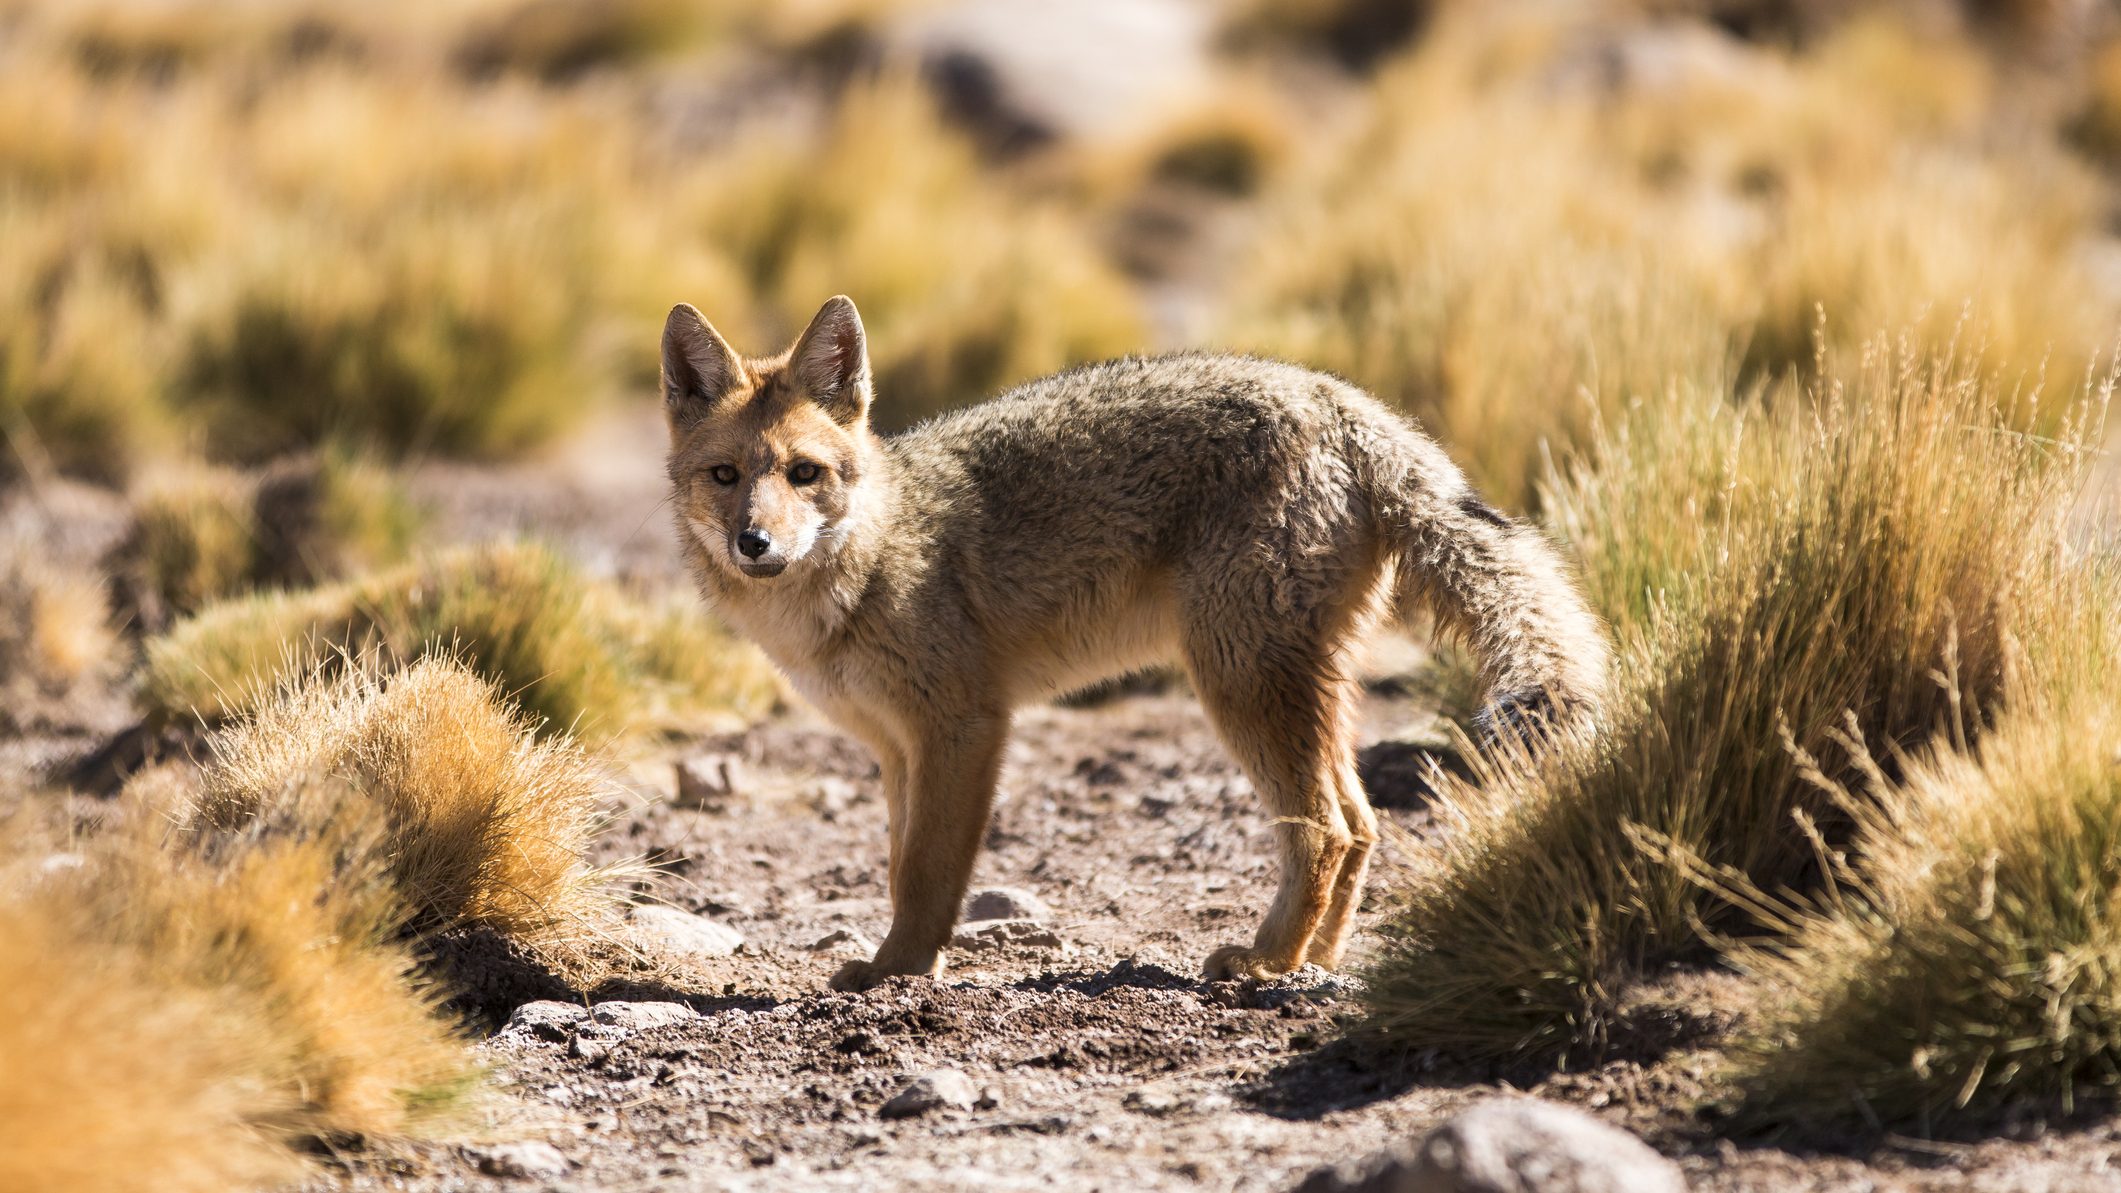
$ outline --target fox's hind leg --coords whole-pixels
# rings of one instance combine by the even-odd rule
[[[1339,769],[1349,769],[1351,686],[1335,672],[1330,652],[1291,644],[1238,643],[1209,636],[1188,646],[1188,664],[1203,703],[1223,742],[1243,767],[1274,817],[1281,846],[1281,886],[1251,945],[1216,949],[1204,964],[1208,978],[1272,976],[1292,971],[1308,959],[1317,933],[1326,926],[1354,839],[1341,805]],[[1333,933],[1345,934],[1345,912]]]
[[[1334,770],[1336,800],[1352,839],[1333,886],[1328,908],[1309,946],[1307,960],[1330,970],[1339,967],[1360,900],[1372,850],[1378,838],[1377,819],[1354,767],[1352,734],[1342,737],[1342,757]]]

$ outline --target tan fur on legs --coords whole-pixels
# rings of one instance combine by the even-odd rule
[[[1311,943],[1306,960],[1331,970],[1340,966],[1360,902],[1371,854],[1378,837],[1377,819],[1354,768],[1351,758],[1335,769],[1336,787],[1343,818],[1351,834],[1351,843],[1335,881],[1327,910]]]
[[[1346,730],[1339,681],[1296,673],[1270,674],[1259,657],[1285,654],[1271,648],[1255,655],[1226,649],[1195,649],[1190,657],[1193,679],[1220,738],[1245,770],[1276,821],[1274,830],[1281,839],[1280,886],[1251,947],[1227,946],[1211,952],[1203,967],[1208,978],[1265,977],[1289,972],[1305,962],[1311,942],[1325,916],[1353,839],[1340,810],[1334,766]]]
[[[892,924],[873,961],[850,961],[831,979],[835,989],[861,990],[890,975],[938,975],[943,963],[941,952],[952,931],[988,821],[1008,730],[1007,714],[974,714],[956,718],[939,718],[909,755],[899,828],[891,841],[890,885],[893,910]]]

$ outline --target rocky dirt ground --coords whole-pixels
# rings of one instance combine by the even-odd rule
[[[319,1189],[795,1190],[848,1189],[1280,1190],[1419,1135],[1482,1097],[1521,1090],[1595,1111],[1677,1157],[1697,1189],[2084,1190],[2121,1188],[2121,1129],[2104,1123],[1967,1146],[1891,1143],[1857,1154],[1804,1154],[1714,1141],[1687,1107],[1707,1091],[1704,1041],[1741,1001],[1733,978],[1676,974],[1666,991],[1675,1048],[1580,1073],[1468,1074],[1422,1056],[1381,1055],[1339,1040],[1335,1020],[1353,1011],[1354,982],[1312,969],[1271,984],[1200,982],[1196,966],[1213,945],[1245,939],[1272,889],[1271,841],[1249,789],[1184,694],[1133,694],[1085,709],[1039,708],[1024,712],[975,888],[1000,889],[963,928],[941,981],[901,979],[859,996],[827,991],[828,974],[886,926],[882,799],[870,763],[832,728],[798,713],[678,751],[728,766],[730,792],[696,808],[675,807],[672,758],[646,758],[631,769],[635,800],[606,842],[610,852],[659,856],[670,873],[660,897],[742,934],[733,954],[699,962],[715,997],[578,1006],[544,1001],[520,1008],[481,1047],[502,1084],[482,1141],[353,1163]],[[1387,681],[1370,701],[1365,766],[1378,801],[1409,835],[1429,831],[1418,751],[1387,743],[1428,718]],[[918,1077],[941,1072],[926,1108],[897,1100]]]

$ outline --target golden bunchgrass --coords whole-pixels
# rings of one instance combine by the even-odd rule
[[[386,661],[409,661],[435,653],[458,655],[544,724],[544,732],[579,732],[596,740],[674,724],[682,717],[756,715],[772,705],[779,688],[763,658],[706,622],[694,608],[645,602],[608,583],[589,579],[549,550],[533,545],[503,545],[452,552],[352,581],[235,599],[212,606],[148,643],[143,699],[152,716],[217,722],[256,706],[275,684],[351,657],[377,653]]]
[[[1528,502],[1549,454],[1566,455],[1625,404],[1677,384],[1711,388],[1807,374],[1822,307],[1835,345],[1848,349],[1878,334],[1912,334],[1929,350],[1947,349],[1965,323],[1981,328],[1980,367],[2051,399],[2028,405],[2027,418],[2053,418],[2091,362],[2109,348],[2121,306],[2084,251],[2101,226],[2098,180],[2049,140],[1998,135],[1983,118],[1994,83],[1984,59],[1960,42],[1922,38],[1891,22],[1857,22],[1801,55],[1743,43],[1695,26],[1649,26],[1610,35],[1637,49],[1605,51],[1592,10],[1451,5],[1416,49],[1379,74],[1359,128],[1323,166],[1293,172],[1269,191],[1264,234],[1232,293],[1223,330],[1234,343],[1339,371],[1427,421],[1464,457],[1476,479],[1510,502]]]
[[[1882,758],[1916,750],[1947,729],[1974,736],[2026,688],[2021,641],[2052,632],[2067,592],[2063,526],[2085,458],[2083,428],[2058,442],[2011,431],[2010,409],[1965,361],[1876,351],[1820,388],[1778,390],[1749,406],[1718,392],[1682,392],[1632,413],[1550,499],[1583,554],[1591,592],[1621,633],[1618,691],[1600,732],[1562,743],[1539,759],[1491,758],[1472,782],[1449,781],[1438,809],[1444,831],[1418,849],[1370,976],[1371,1027],[1410,1044],[1486,1056],[1599,1050],[1628,1027],[1620,1010],[1628,984],[1659,962],[1703,955],[1705,926],[1728,921],[1730,908],[1666,859],[1679,853],[1770,890],[1806,882],[1816,854],[1797,817],[1833,818],[1802,756],[1832,779],[1856,774],[1863,762],[1836,743],[1846,731]]]
[[[93,937],[79,905],[48,890],[0,897],[0,953],[10,977],[0,998],[0,1187],[25,1190],[96,1189],[122,1193],[205,1193],[275,1184],[300,1174],[299,1162],[279,1145],[264,1124],[292,1113],[292,1092],[266,1075],[279,1062],[252,1027],[206,990],[173,991],[150,980],[146,961]]]
[[[214,739],[213,759],[187,820],[203,828],[312,835],[337,803],[369,808],[380,828],[368,845],[415,928],[430,931],[478,924],[524,940],[586,931],[610,918],[612,873],[589,866],[583,856],[601,817],[605,775],[570,739],[537,736],[533,723],[492,684],[452,658],[429,658],[379,678],[360,672],[301,675],[282,685],[264,705]]]
[[[840,291],[856,297],[872,345],[878,398],[873,417],[892,429],[1081,360],[1117,355],[1143,346],[1145,333],[1133,294],[1064,211],[1011,193],[983,177],[970,142],[942,125],[932,102],[914,78],[893,74],[848,89],[823,135],[806,143],[771,134],[735,150],[726,169],[700,171],[689,203],[695,228],[738,263],[761,298],[771,342],[793,337],[814,312],[821,296]]]
[[[9,556],[0,566],[0,695],[9,703],[9,711],[0,714],[0,723],[19,723],[45,703],[61,699],[91,679],[115,672],[117,643],[103,586],[95,575],[44,560],[28,541],[1,542]]]
[[[2121,1090],[2121,778],[2121,723],[2113,712],[2114,612],[2109,587],[2100,592],[2102,624],[2074,646],[2103,651],[2103,684],[2066,690],[2006,716],[1973,751],[1946,751],[1912,765],[1901,782],[1860,792],[1828,784],[1858,828],[1850,855],[1830,860],[1837,880],[1815,899],[1792,901],[1739,885],[1730,895],[1754,908],[1779,938],[1736,949],[1735,962],[1760,983],[1760,1004],[1727,1050],[1740,1119],[1751,1125],[1892,1129],[1926,1135],[1991,1120],[2002,1112],[2065,1113]]]
[[[407,557],[420,519],[399,478],[373,461],[335,447],[284,460],[253,476],[221,468],[199,467],[166,472],[141,487],[127,532],[106,560],[123,617],[140,629],[154,632],[214,601],[261,588],[312,584],[396,563]]]

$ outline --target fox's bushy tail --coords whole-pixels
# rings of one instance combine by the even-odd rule
[[[1483,725],[1518,724],[1529,718],[1596,716],[1606,694],[1610,649],[1603,625],[1590,609],[1560,555],[1539,530],[1501,513],[1480,497],[1435,443],[1381,410],[1356,430],[1355,456],[1395,568],[1395,604],[1403,620],[1428,612],[1441,630],[1464,644],[1475,658],[1487,690]]]

